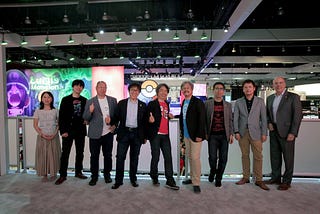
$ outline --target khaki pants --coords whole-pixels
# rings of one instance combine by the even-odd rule
[[[184,142],[186,147],[186,154],[189,159],[190,171],[190,175],[192,182],[193,185],[195,186],[199,186],[200,184],[201,168],[200,155],[202,142],[195,142],[193,141],[189,138],[184,138]]]
[[[249,180],[250,176],[250,146],[251,144],[251,149],[253,153],[253,168],[254,178],[258,181],[262,181],[262,162],[263,158],[262,151],[262,144],[261,140],[253,140],[250,135],[248,130],[246,130],[245,134],[241,138],[239,142],[239,144],[242,154],[242,156],[243,178]]]

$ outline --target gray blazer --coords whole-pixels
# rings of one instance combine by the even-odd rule
[[[97,95],[86,102],[85,109],[83,115],[83,119],[89,122],[88,137],[94,139],[98,139],[100,138],[102,133],[104,120],[102,112],[99,103]],[[111,119],[110,125],[115,125],[115,113],[117,105],[117,99],[113,97],[109,96],[106,96],[109,107],[109,112]],[[94,113],[90,113],[89,108],[92,103],[93,103],[95,108],[93,112]]]
[[[301,103],[300,98],[297,94],[289,92],[286,90],[283,95],[278,107],[276,115],[277,119],[277,122],[276,127],[279,134],[282,138],[286,138],[289,133],[293,134],[297,137],[302,118],[303,116],[302,111],[302,107]],[[275,96],[275,94],[273,94],[267,97],[267,115],[268,123],[274,123],[273,114],[273,103]]]
[[[263,99],[259,97],[255,96],[254,97],[254,98],[251,109],[249,115],[247,110],[246,101],[244,97],[238,99],[235,104],[234,111],[234,131],[235,133],[239,132],[241,136],[244,136],[245,130],[248,129],[250,135],[253,140],[260,140],[262,135],[267,135],[267,122],[266,107]]]
[[[228,142],[230,137],[230,136],[233,132],[232,112],[232,106],[230,103],[223,100],[224,116],[224,120],[225,132]],[[206,127],[206,131],[207,141],[210,135],[210,132],[212,124],[213,115],[214,111],[214,99],[212,99],[205,101],[205,105],[206,119],[206,124],[205,129]]]

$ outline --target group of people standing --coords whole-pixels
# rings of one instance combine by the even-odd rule
[[[98,81],[96,87],[97,95],[88,100],[80,94],[85,86],[83,80],[73,80],[72,85],[72,93],[62,99],[59,110],[55,109],[53,105],[54,99],[52,93],[47,91],[41,94],[40,108],[34,112],[34,128],[38,132],[36,150],[36,173],[45,180],[56,180],[58,169],[60,176],[54,183],[58,185],[62,184],[67,178],[68,161],[73,141],[75,142],[76,157],[75,166],[75,177],[82,179],[88,178],[82,173],[85,141],[85,135],[89,137],[91,179],[88,185],[95,186],[99,177],[99,164],[100,150],[102,149],[104,160],[103,174],[105,183],[111,183],[113,136],[117,134],[116,175],[112,189],[118,189],[123,183],[125,162],[128,150],[130,147],[130,159],[129,176],[132,187],[138,187],[137,172],[141,145],[149,140],[151,149],[150,175],[153,185],[159,186],[158,173],[158,164],[161,150],[163,156],[166,182],[166,187],[175,190],[180,190],[174,179],[171,146],[169,135],[169,120],[175,117],[171,114],[168,100],[169,86],[163,83],[157,86],[155,99],[146,104],[138,99],[141,89],[140,83],[133,83],[128,86],[129,97],[118,102],[116,98],[106,94],[108,85],[103,81]],[[250,145],[253,152],[253,171],[256,185],[265,190],[270,190],[265,184],[279,184],[279,190],[285,190],[291,187],[294,161],[294,142],[298,132],[302,116],[302,111],[299,96],[287,91],[284,78],[278,76],[274,81],[275,94],[267,98],[267,108],[262,99],[254,95],[256,87],[252,80],[246,80],[243,84],[244,96],[236,101],[233,114],[231,104],[223,99],[226,86],[221,82],[216,82],[213,87],[215,97],[204,102],[193,95],[193,83],[189,81],[181,83],[181,91],[184,97],[179,117],[181,134],[186,148],[186,154],[189,159],[190,167],[190,178],[181,182],[186,185],[192,184],[194,193],[200,193],[201,164],[200,160],[202,141],[208,140],[210,172],[208,179],[210,183],[215,181],[215,186],[220,188],[228,156],[228,144],[233,143],[234,137],[238,140],[242,155],[243,178],[235,184],[241,185],[250,182]],[[270,149],[272,173],[271,180],[264,182],[262,178],[262,143],[267,139],[267,126],[270,132]],[[281,172],[282,154],[284,159],[286,169],[281,182]],[[58,130],[62,138],[62,152],[59,139]]]

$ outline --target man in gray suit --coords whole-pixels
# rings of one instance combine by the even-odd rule
[[[286,91],[286,83],[284,77],[276,77],[273,81],[273,87],[276,93],[271,95],[267,99],[267,114],[268,126],[270,133],[270,149],[271,167],[272,171],[271,175],[271,179],[265,182],[267,184],[280,184],[278,187],[279,190],[286,190],[290,188],[293,175],[294,163],[294,158],[295,138],[297,137],[302,118],[302,107],[299,95]],[[285,163],[285,171],[283,177],[282,184],[281,181],[282,155]]]
[[[112,161],[113,139],[115,127],[115,121],[116,123],[115,115],[117,104],[116,98],[106,95],[107,88],[107,84],[103,81],[98,81],[96,87],[97,95],[88,101],[87,101],[83,115],[84,120],[89,121],[88,137],[90,138],[89,143],[90,151],[91,155],[90,160],[91,179],[89,183],[90,186],[94,186],[98,180],[99,174],[99,164],[100,148],[102,148],[104,159],[104,178],[106,183],[111,183],[110,171],[112,170]]]
[[[253,168],[255,183],[259,187],[264,190],[270,190],[264,183],[262,179],[262,162],[263,158],[262,151],[262,144],[267,138],[267,122],[266,109],[265,104],[263,99],[258,97],[254,95],[256,88],[255,83],[251,80],[245,80],[242,85],[244,97],[238,99],[235,104],[234,111],[234,126],[235,136],[236,140],[238,140],[242,154],[243,178],[235,184],[242,185],[250,182],[250,144],[253,155]]]
[[[224,171],[227,163],[229,142],[231,145],[233,142],[233,134],[232,111],[232,105],[228,102],[224,101],[223,97],[225,92],[225,85],[221,82],[217,82],[213,84],[214,95],[214,99],[210,99],[205,102],[206,120],[206,138],[208,142],[209,163],[210,167],[210,173],[208,178],[209,182],[213,182],[215,179],[215,187],[221,187],[221,182]]]

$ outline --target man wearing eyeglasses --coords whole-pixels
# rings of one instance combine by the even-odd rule
[[[232,145],[233,141],[232,107],[231,104],[223,100],[224,95],[225,91],[225,85],[221,82],[216,82],[213,86],[214,94],[214,98],[210,99],[205,102],[206,122],[206,138],[208,142],[209,163],[210,167],[210,173],[208,178],[209,182],[213,182],[215,179],[215,187],[221,187],[221,182],[224,171],[227,163],[229,142]]]

